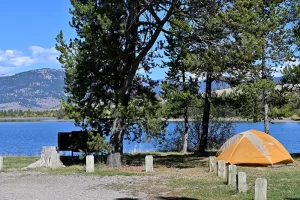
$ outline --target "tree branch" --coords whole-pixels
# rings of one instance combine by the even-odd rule
[[[149,42],[139,54],[133,62],[131,66],[129,71],[128,76],[125,81],[120,90],[119,96],[123,96],[128,92],[131,85],[134,77],[139,65],[142,60],[147,54],[148,52],[154,44],[162,30],[164,25],[169,19],[172,15],[175,8],[176,4],[178,0],[173,0],[169,10],[163,19],[164,20],[161,20],[156,29]],[[144,2],[147,2],[147,0],[144,0]],[[152,6],[149,11],[152,9],[153,10]]]
[[[160,18],[158,17],[154,10],[152,6],[150,6],[150,4],[147,0],[143,0],[144,3],[148,6],[149,6],[149,11],[153,17],[154,17],[157,24],[160,24],[161,22]]]

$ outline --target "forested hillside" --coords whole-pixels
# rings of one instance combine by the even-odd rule
[[[0,77],[0,110],[29,110],[42,110],[57,109],[60,103],[61,98],[66,97],[63,91],[64,79],[65,74],[63,70],[51,69],[36,69],[38,70],[33,70],[16,74],[15,75]]]

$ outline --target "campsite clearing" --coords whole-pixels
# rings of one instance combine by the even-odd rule
[[[120,190],[125,191],[128,196],[138,198],[159,199],[158,197],[172,198],[203,199],[208,200],[225,199],[253,199],[254,195],[254,184],[256,178],[266,178],[268,181],[268,199],[277,200],[300,199],[300,192],[299,187],[300,173],[299,158],[295,155],[293,156],[296,162],[296,166],[287,166],[278,168],[258,167],[244,167],[238,166],[238,171],[244,171],[247,175],[247,181],[249,188],[248,192],[243,194],[237,194],[229,186],[224,184],[220,177],[218,177],[208,172],[207,162],[208,158],[207,155],[184,154],[178,154],[174,153],[168,154],[153,153],[154,161],[154,173],[144,173],[142,165],[146,154],[126,155],[124,160],[127,164],[120,168],[108,168],[102,164],[96,164],[94,173],[88,174],[84,173],[85,167],[83,164],[78,164],[53,170],[45,168],[31,170],[48,175],[61,177],[66,175],[75,181],[77,176],[115,176],[108,179],[113,180],[104,185],[107,189],[118,191]],[[4,157],[5,171],[0,174],[9,173],[27,173],[29,172],[18,170],[34,161],[33,157]],[[139,196],[140,192],[145,195]],[[17,185],[18,180],[15,180]]]

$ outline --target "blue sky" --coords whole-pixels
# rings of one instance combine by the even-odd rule
[[[0,74],[13,74],[24,71],[41,68],[61,68],[61,66],[56,59],[58,53],[55,49],[55,38],[61,29],[63,30],[65,38],[75,37],[75,32],[69,26],[68,22],[70,21],[71,17],[69,13],[69,9],[71,6],[69,0],[53,0],[49,1],[39,0],[31,0],[27,1],[23,0],[0,0],[0,23],[1,27],[0,36]],[[157,79],[161,78],[165,75],[160,68],[153,71],[151,76]]]
[[[53,0],[49,1],[33,0],[26,1],[22,0],[14,0],[10,1],[0,1],[0,22],[1,26],[0,37],[0,74],[10,74],[33,69],[49,67],[54,68],[60,68],[60,64],[55,60],[58,54],[54,48],[55,44],[55,38],[58,33],[62,29],[67,37],[74,36],[74,32],[69,27],[68,22],[71,18],[68,12],[70,5],[69,1],[63,0]]]
[[[71,6],[69,0],[53,0],[49,1],[39,0],[13,0],[9,1],[5,0],[0,0],[0,23],[1,27],[0,36],[0,74],[13,74],[24,71],[41,68],[54,68],[58,69],[62,67],[55,58],[59,55],[55,48],[55,38],[61,29],[63,30],[65,38],[74,38],[76,35],[73,29],[69,28],[69,22],[72,16],[68,13]],[[160,79],[164,78],[166,69],[157,68],[152,70],[152,74],[150,76],[155,79]]]

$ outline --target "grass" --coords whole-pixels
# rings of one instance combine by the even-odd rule
[[[186,196],[191,198],[202,199],[222,199],[226,200],[233,199],[254,199],[254,185],[256,178],[266,178],[268,182],[268,199],[276,200],[293,199],[300,199],[299,181],[300,177],[300,166],[292,166],[290,167],[273,168],[261,167],[238,167],[238,171],[242,171],[246,172],[247,176],[247,181],[249,189],[247,193],[241,194],[236,194],[233,188],[229,186],[224,184],[220,178],[208,173],[206,169],[202,168],[198,168],[187,170],[183,173],[181,178],[174,178],[171,182],[171,186],[174,188],[183,188],[182,193]]]
[[[57,174],[76,174],[85,175],[104,176],[137,176],[144,175],[144,173],[142,173],[142,170],[140,170],[135,167],[134,168],[130,167],[112,168],[110,168],[103,164],[95,164],[95,172],[91,173],[86,173],[85,170],[85,165],[81,164],[74,164],[76,165],[72,165],[60,168],[55,169],[43,168],[38,169],[39,171]]]
[[[38,160],[38,157],[32,156],[33,157],[23,156],[8,156],[3,158],[3,163],[4,167],[2,171],[12,171],[18,169],[20,169],[27,166],[32,163]]]
[[[248,192],[242,194],[238,194],[229,186],[224,184],[220,178],[208,172],[207,161],[209,154],[205,155],[186,154],[174,153],[152,153],[154,160],[154,173],[148,173],[144,172],[144,159],[146,154],[136,154],[124,155],[123,161],[124,165],[119,168],[109,168],[103,164],[95,164],[95,173],[86,174],[84,162],[80,161],[73,164],[68,163],[67,167],[56,169],[42,168],[34,169],[43,172],[58,174],[74,174],[100,176],[149,176],[160,177],[153,182],[134,183],[125,185],[117,184],[110,186],[119,189],[137,191],[145,191],[155,193],[164,192],[168,191],[168,196],[172,196],[175,199],[184,199],[191,200],[196,199],[215,200],[220,199],[224,200],[239,199],[245,200],[254,198],[254,185],[256,178],[266,178],[268,182],[268,199],[277,200],[285,200],[300,199],[300,191],[299,186],[300,174],[299,157],[295,157],[296,162],[296,166],[286,166],[278,168],[258,167],[246,167],[238,166],[238,171],[244,171],[247,175],[247,181],[249,188]],[[37,157],[4,157],[5,171],[24,167],[37,160]]]

